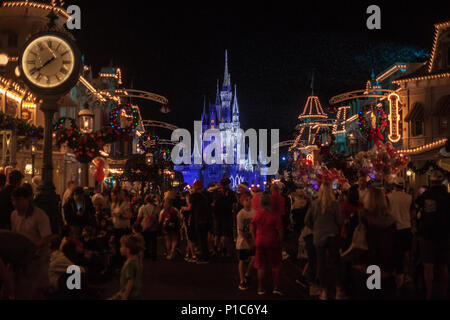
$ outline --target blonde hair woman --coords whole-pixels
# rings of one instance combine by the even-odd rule
[[[394,249],[393,245],[395,241],[395,218],[390,214],[390,210],[385,195],[384,190],[380,188],[369,187],[367,194],[363,202],[364,206],[362,217],[367,226],[367,234],[368,250],[367,263],[370,265],[374,264],[379,266],[384,272],[389,273],[393,271],[394,259]]]
[[[305,225],[313,230],[313,242],[316,250],[320,285],[321,289],[320,300],[327,300],[327,273],[326,256],[327,250],[335,267],[336,287],[336,299],[342,299],[346,298],[342,286],[344,281],[342,264],[340,260],[339,243],[339,235],[343,220],[340,211],[339,205],[335,198],[330,182],[324,182],[320,187],[317,198],[310,207],[305,218]]]

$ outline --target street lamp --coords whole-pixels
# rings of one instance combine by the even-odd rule
[[[85,104],[85,109],[80,110],[78,114],[80,131],[84,134],[89,134],[93,132],[94,122],[94,114]]]
[[[87,104],[85,104],[83,109],[78,113],[79,124],[80,130],[83,134],[89,134],[93,132],[94,126],[94,113],[89,109]],[[90,186],[89,185],[89,164],[87,163],[82,163],[82,185],[86,187]]]

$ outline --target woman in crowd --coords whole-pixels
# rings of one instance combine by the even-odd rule
[[[282,295],[282,293],[279,288],[280,274],[282,263],[282,249],[283,229],[282,220],[280,215],[272,211],[272,206],[271,195],[267,193],[261,195],[261,201],[260,205],[261,209],[256,213],[251,222],[250,230],[256,247],[255,260],[255,264],[254,265],[257,270],[258,284],[258,288],[257,295],[265,295],[264,284],[265,273],[267,269],[272,269],[273,285],[273,294]]]
[[[111,204],[111,214],[113,225],[115,230],[116,236],[117,241],[119,241],[121,236],[129,232],[130,228],[130,220],[132,215],[129,201],[127,201],[124,192],[120,189],[114,189],[111,194],[112,201]]]
[[[162,231],[164,235],[166,247],[167,259],[171,261],[174,257],[175,251],[176,245],[177,247],[179,229],[178,210],[172,205],[172,201],[170,198],[166,198],[164,201],[163,209],[161,210],[159,218],[159,223],[162,227]]]
[[[344,252],[351,244],[354,230],[358,224],[359,219],[358,213],[363,209],[363,205],[359,200],[359,193],[357,185],[353,185],[344,195],[344,200],[340,204],[341,216],[344,221],[344,225],[342,226],[340,234],[342,241],[341,247]]]
[[[150,195],[145,196],[145,204],[140,207],[138,215],[137,222],[140,224],[143,231],[143,236],[145,240],[145,244],[146,250],[145,254],[147,257],[151,257],[154,262],[157,257],[157,235],[159,227],[159,209],[155,206],[153,197]]]
[[[383,274],[389,275],[393,272],[394,264],[394,251],[395,233],[396,229],[395,224],[395,219],[390,213],[386,198],[382,188],[373,187],[369,187],[364,203],[364,209],[362,212],[362,218],[367,226],[367,238],[368,246],[367,265],[376,265],[380,267]]]
[[[320,187],[317,200],[314,201],[310,207],[305,218],[305,225],[313,230],[313,237],[314,245],[316,250],[318,267],[319,279],[321,289],[320,300],[327,300],[327,285],[328,281],[327,274],[327,267],[326,262],[327,250],[335,269],[336,285],[336,299],[342,299],[346,298],[343,288],[343,268],[340,260],[339,243],[339,235],[343,222],[340,212],[339,204],[335,199],[332,187],[330,182],[323,182]]]

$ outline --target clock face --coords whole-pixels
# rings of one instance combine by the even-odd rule
[[[38,87],[45,88],[54,88],[64,83],[73,74],[75,63],[75,55],[72,48],[67,41],[62,38],[52,35],[44,35],[35,39],[28,44],[24,50],[21,61],[21,66],[25,77],[33,84]]]

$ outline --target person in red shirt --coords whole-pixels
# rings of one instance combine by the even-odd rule
[[[260,211],[261,209],[260,204],[262,192],[261,189],[255,186],[251,188],[252,204],[251,202],[252,209],[256,211]]]
[[[281,245],[283,230],[281,216],[272,210],[272,203],[270,194],[264,193],[261,197],[261,210],[257,212],[252,220],[250,230],[256,246],[255,261],[254,265],[257,270],[258,280],[258,288],[257,295],[265,295],[264,284],[263,286],[266,269],[272,269],[273,279],[273,294],[282,295],[279,286],[280,271],[282,266]]]
[[[276,183],[272,185],[271,190],[272,211],[273,211],[281,216],[285,216],[285,201],[284,197],[280,194],[281,189],[280,185]]]

